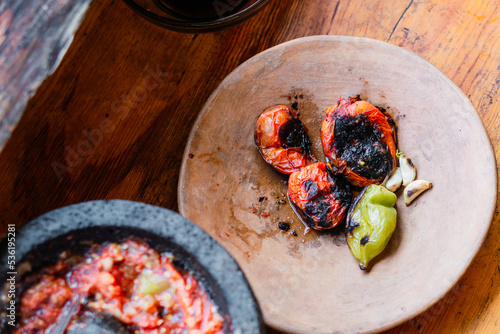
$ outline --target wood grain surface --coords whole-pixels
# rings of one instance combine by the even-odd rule
[[[119,0],[94,0],[66,55],[55,73],[45,81],[30,101],[20,121],[0,154],[0,213],[2,237],[10,223],[20,226],[41,214],[58,207],[89,200],[118,198],[139,201],[177,210],[177,185],[183,151],[192,125],[206,100],[223,79],[241,63],[267,48],[298,37],[327,34],[366,37],[388,42],[415,53],[440,69],[468,96],[483,122],[498,157],[500,146],[500,37],[500,11],[497,0],[402,1],[316,0],[274,1],[261,12],[242,24],[216,33],[194,35],[171,32],[154,26],[133,13]],[[465,274],[450,292],[426,312],[387,333],[492,333],[500,332],[500,218],[497,211],[484,244]]]

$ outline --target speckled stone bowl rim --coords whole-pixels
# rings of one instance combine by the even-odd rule
[[[187,265],[197,278],[204,270],[211,278],[202,282],[209,293],[221,293],[231,320],[232,332],[236,334],[264,333],[265,329],[259,305],[240,267],[224,248],[198,226],[175,212],[167,209],[143,203],[121,200],[97,200],[63,207],[49,212],[27,223],[16,231],[16,265],[18,265],[39,248],[44,247],[59,238],[70,235],[78,239],[79,234],[106,231],[116,232],[119,237],[138,237],[150,235],[156,240],[160,239],[162,243],[155,244],[145,238],[153,248],[163,251],[163,249],[180,249],[195,265]],[[1,271],[0,276],[1,282],[6,282],[7,274],[7,237],[0,242]],[[196,266],[204,269],[197,272]]]

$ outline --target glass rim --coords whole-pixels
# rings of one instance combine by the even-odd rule
[[[245,19],[257,13],[266,4],[271,0],[257,0],[239,11],[222,18],[201,20],[177,19],[168,18],[152,12],[140,5],[134,0],[121,0],[134,11],[149,21],[159,26],[172,30],[182,32],[208,32],[218,30],[241,22]]]

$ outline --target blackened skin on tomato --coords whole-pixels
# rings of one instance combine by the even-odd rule
[[[328,218],[328,214],[331,204],[331,198],[324,196],[327,194],[333,194],[334,196],[339,202],[342,207],[349,208],[352,198],[352,192],[348,183],[342,175],[334,175],[331,170],[327,167],[328,177],[334,181],[333,185],[326,191],[319,191],[317,184],[312,180],[308,180],[303,184],[307,192],[307,196],[308,200],[306,204],[305,209],[307,224],[311,227],[313,227],[315,223],[311,217],[315,217],[318,221],[317,224],[323,228],[329,228],[331,224]]]
[[[383,180],[392,168],[391,163],[392,159],[386,144],[381,139],[380,134],[368,120],[365,114],[360,114],[355,116],[345,116],[336,118],[334,134],[336,147],[340,155],[341,160],[344,160],[351,169],[358,174],[364,177],[372,179]]]
[[[319,226],[325,228],[329,227],[330,223],[327,219],[327,215],[330,204],[328,200],[324,197],[317,197],[317,198],[310,200],[306,203],[306,207],[305,211],[307,215],[307,222],[310,227],[314,226],[314,220],[308,216],[314,216],[319,218],[318,223]]]
[[[305,154],[310,154],[311,150],[312,143],[302,122],[297,118],[293,118],[288,121],[281,126],[279,130],[279,136],[281,140],[283,148],[301,147]]]
[[[335,187],[330,188],[332,192],[336,197],[342,206],[348,207],[351,205],[353,193],[352,192],[351,186],[345,177],[341,174],[336,174],[333,170],[329,164],[329,168],[327,170],[329,178],[335,181]]]

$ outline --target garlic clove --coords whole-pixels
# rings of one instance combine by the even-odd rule
[[[401,153],[398,153],[399,160],[399,164],[401,169],[402,174],[403,186],[407,186],[416,179],[416,169],[411,159],[407,157],[404,153],[400,152]]]
[[[386,182],[385,186],[389,191],[394,192],[400,187],[403,181],[401,169],[400,167],[397,167]]]
[[[423,192],[428,189],[432,188],[432,183],[428,181],[424,180],[415,180],[405,187],[404,192],[404,201],[407,206],[417,197]]]

